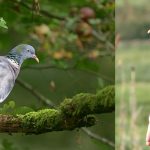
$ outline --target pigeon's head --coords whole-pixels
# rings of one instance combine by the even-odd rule
[[[25,59],[31,58],[35,59],[39,64],[39,59],[37,57],[35,53],[35,49],[30,45],[26,44],[21,44],[13,48],[9,54],[11,54],[13,56],[14,54],[17,59],[17,61],[20,65]]]

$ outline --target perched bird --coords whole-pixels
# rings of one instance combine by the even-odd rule
[[[25,59],[31,58],[35,59],[39,64],[39,60],[35,54],[35,50],[32,46],[25,44],[20,44],[12,49],[8,54],[9,55],[4,56],[0,56],[0,103],[4,101],[7,97],[11,91],[15,83],[15,81],[20,71],[21,66]]]

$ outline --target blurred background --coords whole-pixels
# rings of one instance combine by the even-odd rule
[[[5,102],[0,105],[0,107],[9,106],[8,101],[15,101],[15,108],[29,108],[36,110],[49,107],[35,96],[31,93],[33,92],[23,85],[29,85],[41,95],[53,102],[57,106],[64,98],[73,96],[81,92],[95,93],[106,86],[114,84],[115,74],[114,44],[115,34],[114,15],[115,7],[114,0],[62,0],[50,0],[41,1],[39,0],[7,0],[9,1],[0,0],[0,15],[1,19],[0,26],[0,55],[5,55],[15,46],[21,43],[27,43],[35,47],[37,55],[40,60],[40,64],[36,64],[36,62],[32,60],[28,60],[23,64],[21,72],[18,78],[19,80],[16,84],[13,90]],[[96,116],[97,121],[96,125],[87,129],[99,138],[91,138],[91,136],[81,129],[72,131],[53,132],[40,135],[30,135],[16,134],[10,135],[4,134],[0,134],[0,150],[57,150],[92,150],[110,150],[114,149],[115,132],[114,127],[115,123],[114,118],[114,113],[110,113]]]
[[[149,11],[148,0],[138,0],[134,1],[128,0],[117,0],[116,3],[116,47],[117,51],[116,56],[116,106],[117,109],[116,114],[116,149],[121,150],[146,150],[150,149],[146,145],[145,141],[148,123],[148,119],[150,107],[150,97],[149,93],[150,85],[150,74],[149,67],[150,63],[149,59],[150,53],[150,35],[147,34],[147,32],[150,27]]]

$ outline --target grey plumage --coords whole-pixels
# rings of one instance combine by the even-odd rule
[[[33,58],[39,61],[35,54],[35,51],[33,47],[29,45],[25,44],[22,44],[15,47],[15,48],[11,50],[9,54],[5,56],[0,56],[0,103],[4,101],[10,93],[14,86],[15,82],[16,79],[20,71],[21,66],[24,60],[28,58]]]
[[[0,56],[0,102],[3,102],[4,98],[5,100],[6,98],[9,94],[13,87],[16,79],[20,70],[20,66],[19,68],[16,68],[11,64],[10,63],[6,57]]]

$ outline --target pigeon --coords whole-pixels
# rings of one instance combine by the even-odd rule
[[[0,103],[1,103],[7,98],[14,86],[15,82],[16,79],[20,71],[21,66],[25,59],[31,58],[35,59],[39,64],[39,60],[35,54],[35,50],[31,45],[25,44],[20,44],[12,49],[8,54],[9,55],[4,56],[0,56]]]

